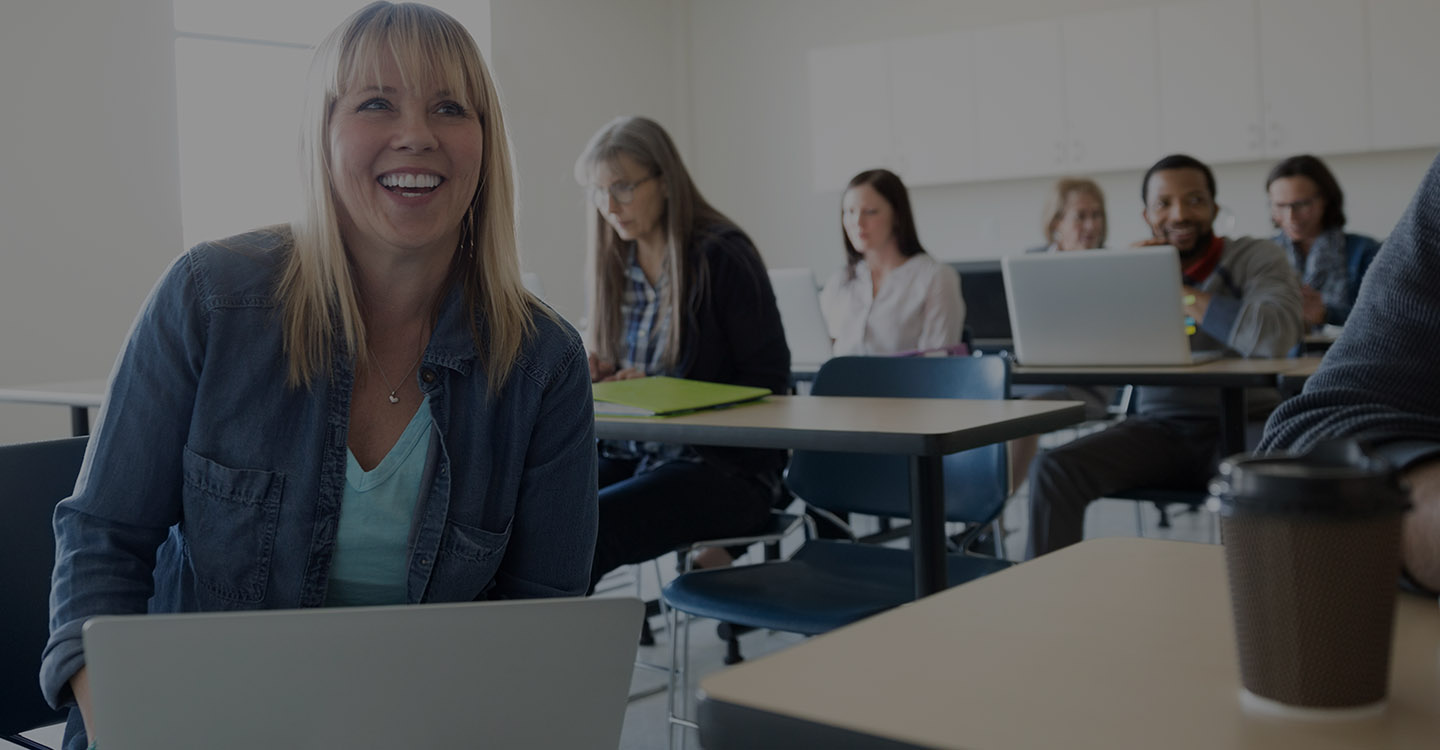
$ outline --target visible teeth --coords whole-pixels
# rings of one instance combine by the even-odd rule
[[[406,188],[434,188],[440,184],[441,179],[438,175],[430,174],[398,173],[381,175],[380,183],[387,188],[401,187]]]

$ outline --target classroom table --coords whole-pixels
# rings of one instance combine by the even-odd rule
[[[1313,370],[1319,357],[1294,358],[1224,358],[1192,365],[1160,366],[1152,365],[1140,366],[1013,366],[1010,380],[1013,384],[1208,387],[1217,388],[1220,394],[1221,448],[1226,456],[1246,451],[1245,429],[1246,422],[1245,390],[1249,388],[1278,387],[1281,377]]]
[[[103,401],[106,385],[105,380],[86,380],[51,383],[10,388],[0,388],[0,402],[61,405],[70,407],[72,434],[76,436],[89,434],[88,408],[100,408]]]
[[[1218,748],[1335,750],[1436,747],[1440,736],[1440,613],[1435,599],[1399,593],[1388,709],[1376,719],[1345,721],[1298,721],[1251,715],[1239,703],[1239,679],[1222,547],[1173,541],[1117,538],[1089,540],[704,678],[698,714],[702,744],[708,750],[765,747],[1009,749],[1025,748],[1214,750]]]
[[[597,438],[740,447],[901,454],[910,456],[912,519],[910,533],[915,565],[917,598],[946,589],[943,475],[943,455],[1074,425],[1083,419],[1083,405],[1078,402],[805,396],[769,396],[761,402],[664,418],[596,416]]]

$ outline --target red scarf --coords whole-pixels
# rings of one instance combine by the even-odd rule
[[[1223,251],[1224,242],[1221,237],[1213,236],[1209,248],[1200,256],[1183,269],[1183,276],[1186,283],[1192,285],[1198,285],[1204,282],[1216,269]]]

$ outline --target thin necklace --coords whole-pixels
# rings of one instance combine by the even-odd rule
[[[397,395],[398,387],[392,385],[378,360],[374,355],[373,350],[366,347],[372,361],[389,391],[388,398],[389,403],[393,405],[398,404],[400,400]],[[400,380],[402,387],[406,379],[418,364],[423,355],[423,348],[421,352],[417,357],[402,375]]]

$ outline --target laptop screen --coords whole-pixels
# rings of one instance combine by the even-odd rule
[[[978,261],[955,262],[949,263],[960,275],[961,292],[966,308],[966,324],[973,338],[979,340],[1012,339],[1012,333],[1000,260]]]

